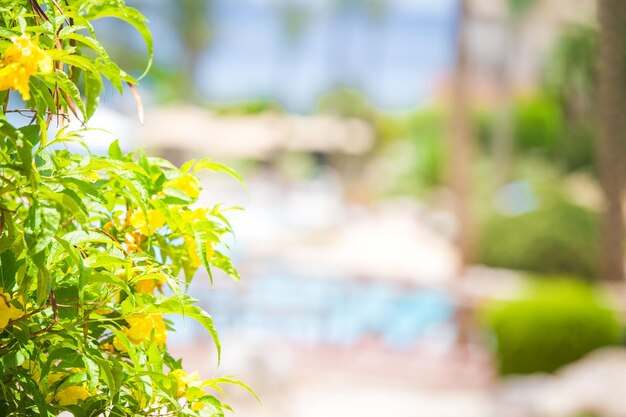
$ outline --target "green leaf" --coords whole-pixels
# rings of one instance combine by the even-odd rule
[[[263,404],[260,399],[253,389],[246,384],[239,380],[238,380],[231,376],[225,376],[205,381],[202,385],[209,387],[213,387],[219,384],[230,384],[238,386],[246,390],[256,399],[259,404]]]
[[[58,306],[58,312],[59,318],[64,319],[73,320],[77,318],[78,312],[78,306],[76,302],[78,298],[79,293],[77,287],[73,286],[71,287],[58,288],[54,290],[56,302],[62,306]]]
[[[50,411],[48,405],[37,384],[30,377],[21,381],[24,385],[24,390],[30,394],[28,395],[33,397],[34,402],[38,409],[38,415],[43,416],[48,416]]]
[[[47,50],[47,54],[54,60],[62,62],[66,64],[80,68],[86,72],[90,72],[95,74],[99,73],[97,65],[92,61],[85,57],[77,55],[65,50],[55,49]]]
[[[80,371],[71,374],[67,377],[62,382],[57,389],[57,391],[62,391],[62,390],[71,386],[77,385],[83,382],[87,381],[87,376],[85,371]]]
[[[119,141],[115,139],[110,145],[108,149],[108,153],[109,157],[110,157],[117,160],[123,160],[123,154],[119,145]]]
[[[222,172],[227,174],[231,176],[245,186],[245,182],[241,176],[235,171],[229,167],[225,165],[216,162],[208,158],[197,161],[194,167],[194,172],[198,172],[202,170],[210,170],[216,172]]]
[[[106,360],[102,358],[92,358],[100,367],[101,373],[105,380],[110,391],[110,398],[113,399],[120,389],[122,385],[124,378],[124,373],[122,368],[116,361]]]
[[[85,117],[88,121],[92,117],[96,110],[99,103],[100,95],[103,88],[102,76],[97,73],[88,72],[84,72],[83,78],[84,82],[85,106]]]
[[[7,292],[12,290],[15,285],[16,281],[16,273],[18,268],[18,264],[12,251],[6,251],[0,254],[0,288]]]
[[[219,251],[215,250],[213,257],[210,260],[210,264],[220,269],[230,276],[230,277],[236,281],[240,280],[240,276],[238,272],[234,266],[233,267],[232,260],[227,256],[226,256]]]
[[[29,249],[28,253],[32,256],[44,250],[53,240],[60,223],[61,217],[60,213],[53,207],[46,206],[41,203],[36,201],[29,210],[29,214],[25,224],[25,240]]]
[[[109,62],[110,60],[109,56],[106,50],[98,40],[94,38],[77,33],[73,31],[65,33],[60,33],[58,37],[60,39],[71,39],[81,43],[96,52],[105,62]]]
[[[187,195],[187,194],[180,190],[172,187],[167,187],[163,189],[163,193],[166,197],[163,199],[166,204],[170,205],[189,204],[195,200]]]
[[[52,73],[40,76],[42,79],[56,84],[66,95],[62,97],[66,103],[66,107],[73,108],[73,103],[77,106],[84,118],[86,115],[86,111],[78,87],[72,82],[64,71],[57,70]]]
[[[12,146],[16,151],[20,158],[21,165],[25,176],[29,177],[32,170],[32,159],[30,142],[24,137],[24,133],[14,128],[11,124],[4,120],[0,120],[0,137],[3,136],[9,140]]]
[[[112,245],[122,250],[124,249],[121,244],[107,236],[106,234],[94,231],[87,232],[78,230],[79,231],[70,232],[64,235],[62,239],[72,245],[83,245],[89,243],[96,244],[100,243],[101,244]]]
[[[131,290],[127,283],[123,280],[111,274],[100,273],[96,273],[91,275],[89,284],[97,284],[99,283],[110,284],[118,287],[125,291],[128,295],[132,294]]]
[[[221,354],[221,346],[217,332],[212,318],[208,313],[198,306],[191,304],[192,300],[189,296],[183,295],[168,298],[168,299],[158,305],[160,311],[165,314],[177,314],[190,317],[200,323],[205,328],[212,338],[217,349],[218,363],[220,362]]]
[[[99,380],[100,372],[100,367],[98,363],[88,356],[84,357],[85,368],[87,375],[87,379],[89,383],[88,388],[92,392],[97,386]]]
[[[130,7],[119,7],[119,5],[104,5],[88,18],[95,20],[106,17],[115,17],[133,26],[141,35],[146,45],[148,56],[148,62],[144,71],[139,79],[143,78],[151,68],[153,59],[153,41],[152,36],[146,23],[147,19],[139,12],[135,9]]]

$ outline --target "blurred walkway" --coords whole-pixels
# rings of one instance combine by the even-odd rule
[[[260,407],[249,394],[237,389],[228,390],[232,404],[239,414],[248,417],[345,417],[349,416],[370,417],[390,416],[399,417],[462,417],[485,416],[491,403],[489,394],[492,381],[492,370],[486,355],[478,350],[467,353],[438,351],[437,346],[423,346],[412,352],[403,354],[391,353],[373,342],[364,343],[356,349],[314,349],[304,350],[282,344],[254,345],[229,334],[223,341],[225,356],[218,374],[233,374],[253,387],[262,399],[264,406]],[[177,348],[185,357],[184,366],[190,370],[198,369],[205,378],[214,374],[214,357],[206,352],[207,344],[201,343]]]

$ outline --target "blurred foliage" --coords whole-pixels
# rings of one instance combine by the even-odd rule
[[[579,122],[572,119],[559,99],[551,94],[537,94],[532,96],[524,97],[517,99],[513,107],[513,130],[516,158],[519,162],[528,156],[544,158],[552,164],[556,163],[565,172],[570,172],[582,169],[589,169],[593,167],[594,153],[594,127],[587,118]],[[494,114],[483,109],[478,115],[478,122],[477,133],[484,152],[489,152],[488,148],[492,142],[494,134],[495,118]]]
[[[623,330],[615,313],[603,302],[594,289],[581,283],[552,276],[548,279],[542,278],[535,282],[523,298],[511,301],[493,303],[486,306],[482,312],[483,322],[488,330],[493,333],[499,371],[500,375],[515,374],[525,374],[537,372],[552,372],[565,365],[575,361],[597,348],[618,344],[622,340]]]
[[[567,28],[563,33],[548,61],[545,71],[545,82],[548,89],[551,93],[565,102],[570,101],[573,106],[580,107],[583,103],[593,103],[595,94],[598,45],[598,32],[596,27],[578,25]]]
[[[508,0],[508,7],[510,11],[514,18],[520,18],[530,11],[534,5],[539,2],[536,0]]]
[[[385,159],[393,162],[392,172],[386,172],[390,176],[386,192],[393,194],[418,194],[442,184],[445,170],[446,156],[445,141],[447,125],[447,115],[442,109],[434,107],[404,116],[379,116],[377,124],[379,131],[382,148],[381,155]]]
[[[448,130],[448,116],[445,108],[430,107],[406,115],[380,114],[373,117],[379,133],[379,147],[382,156],[396,158],[398,163],[392,174],[395,178],[389,193],[414,194],[443,184],[446,167],[446,141]],[[516,161],[516,168],[525,165],[527,161],[541,160],[557,168],[562,173],[592,169],[594,156],[593,140],[594,136],[593,126],[578,124],[576,129],[571,129],[570,122],[561,105],[553,96],[542,94],[519,98],[514,105],[513,121]],[[495,118],[494,113],[487,109],[473,110],[474,124],[480,147],[477,151],[477,157],[490,155],[494,131]],[[355,102],[345,100],[340,108],[342,113],[360,116],[368,113]],[[329,104],[323,108],[332,108]]]
[[[210,24],[211,20],[211,10],[212,0],[179,0],[174,8],[174,12],[170,16],[179,32],[185,48],[195,51],[201,51],[209,45],[213,39],[213,26]]]
[[[354,117],[372,121],[378,115],[378,111],[362,92],[354,89],[340,87],[326,93],[319,98],[317,106],[317,110],[322,113],[331,114],[344,117]]]
[[[277,102],[269,100],[254,100],[234,104],[218,105],[212,105],[211,109],[221,115],[255,115],[270,112],[277,112],[281,113],[285,111]]]
[[[310,21],[312,12],[304,3],[292,0],[282,0],[277,5],[278,9],[278,13],[286,42],[293,43],[300,38],[307,28]]]
[[[514,131],[518,149],[522,151],[544,150],[549,156],[553,156],[559,143],[559,138],[563,135],[564,123],[563,116],[557,103],[545,97],[538,96],[518,101],[514,108]]]
[[[493,267],[505,268],[551,274],[567,274],[586,279],[597,278],[597,270],[599,251],[597,246],[599,229],[599,220],[597,215],[579,206],[562,201],[516,216],[492,215],[482,225],[477,248],[477,262]]]
[[[567,169],[572,170],[593,165],[594,151],[593,144],[596,133],[595,120],[594,114],[595,110],[596,68],[598,48],[597,43],[598,34],[596,27],[586,26],[573,26],[565,30],[547,64],[544,76],[545,80],[544,85],[547,96],[556,102],[560,108],[564,122],[560,150]]]

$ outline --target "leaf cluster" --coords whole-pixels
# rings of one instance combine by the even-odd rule
[[[122,93],[127,85],[135,93],[137,80],[116,66],[98,40],[92,22],[104,18],[120,19],[136,28],[145,40],[151,66],[153,44],[144,16],[120,0],[0,0],[0,60],[19,36],[29,36],[53,61],[54,71],[32,75],[28,80],[30,98],[24,103],[12,89],[0,92],[0,416],[55,416],[66,410],[77,416],[221,416],[228,407],[219,398],[222,384],[233,383],[248,388],[230,377],[201,381],[182,372],[182,363],[167,352],[166,330],[173,331],[168,315],[184,315],[200,322],[214,340],[219,359],[220,345],[211,317],[185,291],[198,268],[221,269],[235,279],[239,279],[222,238],[232,232],[223,206],[197,207],[200,185],[197,174],[201,170],[233,172],[210,160],[191,161],[178,168],[164,159],[147,157],[143,152],[122,153],[117,141],[112,143],[106,156],[93,155],[82,141],[89,128],[70,129],[65,122],[75,118],[85,124],[95,112],[106,81]],[[86,153],[72,153],[62,146],[70,141],[84,144]]]

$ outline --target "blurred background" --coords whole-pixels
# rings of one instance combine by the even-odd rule
[[[155,40],[155,65],[139,87],[145,106],[145,123],[139,123],[133,95],[108,94],[91,124],[118,133],[126,150],[141,147],[177,162],[209,156],[236,169],[246,179],[246,186],[218,173],[205,177],[202,202],[241,207],[230,215],[236,234],[230,246],[243,280],[237,283],[218,276],[214,288],[202,272],[189,290],[213,316],[224,344],[222,365],[216,369],[213,344],[192,321],[176,322],[177,333],[169,336],[185,367],[205,375],[233,374],[251,385],[263,400],[263,408],[239,388],[228,393],[237,414],[248,417],[501,416],[625,417],[626,383],[623,177],[626,137],[626,1],[608,0],[136,0],[128,2],[147,14]],[[130,27],[103,20],[96,28],[109,48],[122,67],[139,76],[147,56],[140,36]],[[107,149],[109,137],[92,138],[95,146]]]

